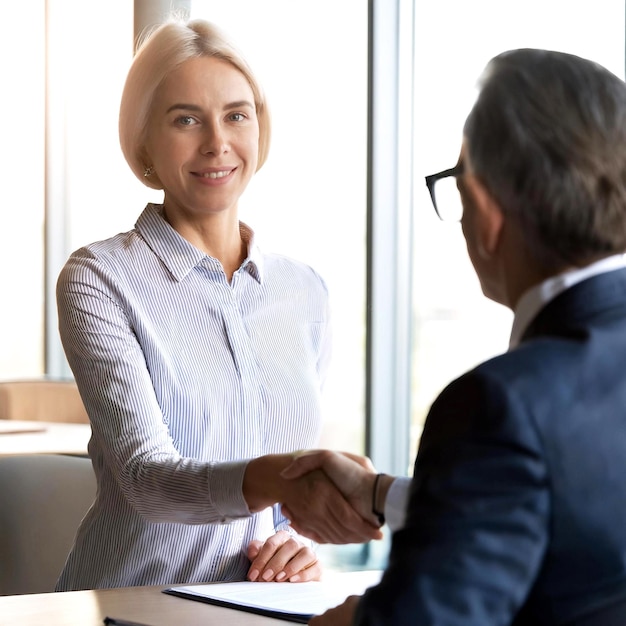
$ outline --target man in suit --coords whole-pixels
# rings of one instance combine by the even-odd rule
[[[384,499],[410,485],[405,519],[393,535],[389,561],[380,584],[309,622],[313,626],[375,625],[464,626],[626,626],[626,264],[626,84],[603,67],[577,56],[542,50],[521,49],[500,54],[487,65],[477,100],[467,119],[458,166],[428,179],[437,211],[437,181],[455,176],[463,207],[461,223],[467,249],[485,295],[515,311],[510,350],[454,380],[433,403],[425,424],[411,480],[378,477],[343,455],[327,451],[301,456],[286,474],[292,476],[322,466],[364,517],[388,511]]]

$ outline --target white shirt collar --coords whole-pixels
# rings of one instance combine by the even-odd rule
[[[509,345],[509,349],[515,348],[519,343],[524,332],[532,320],[544,306],[562,292],[581,281],[599,274],[626,267],[626,255],[619,254],[607,257],[582,268],[568,271],[548,279],[526,291],[520,299],[515,310]]]

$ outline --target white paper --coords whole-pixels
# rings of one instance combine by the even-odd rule
[[[218,583],[176,587],[171,587],[173,591],[191,596],[224,602],[243,607],[272,612],[277,614],[286,613],[305,616],[319,614],[342,603],[350,595],[360,595],[368,588],[378,583],[382,575],[381,569],[351,572],[329,572],[324,575],[322,580],[301,583],[245,582]]]

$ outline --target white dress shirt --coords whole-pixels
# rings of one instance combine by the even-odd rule
[[[190,244],[163,219],[161,206],[148,205],[131,231],[82,248],[71,255],[58,280],[57,295],[61,340],[91,421],[93,433],[88,447],[98,482],[97,499],[80,526],[75,544],[58,583],[57,590],[214,581],[243,580],[249,566],[245,548],[252,539],[265,539],[279,529],[289,527],[277,506],[252,516],[242,494],[242,480],[248,460],[259,455],[316,447],[321,426],[321,389],[331,349],[327,289],[322,279],[308,266],[279,255],[262,254],[253,241],[253,232],[241,223],[242,238],[248,242],[248,256],[229,282],[220,263]]]

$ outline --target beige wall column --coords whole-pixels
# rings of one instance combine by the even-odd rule
[[[135,42],[145,29],[161,22],[173,11],[177,11],[189,13],[191,5],[191,0],[134,0],[134,32]]]

